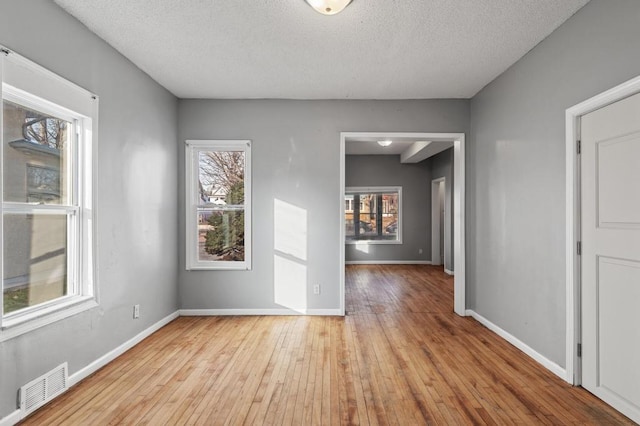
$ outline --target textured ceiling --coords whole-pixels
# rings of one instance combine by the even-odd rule
[[[302,0],[54,0],[61,6],[179,98],[278,98],[301,99],[390,99],[469,98],[520,58],[585,4],[589,0],[355,0],[340,14],[327,17],[316,12]]]

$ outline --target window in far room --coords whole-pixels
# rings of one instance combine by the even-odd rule
[[[347,245],[364,242],[374,244],[398,244],[402,243],[401,220],[402,187],[347,187],[345,193],[345,232]]]

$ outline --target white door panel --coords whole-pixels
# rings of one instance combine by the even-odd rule
[[[629,190],[639,190],[633,187],[640,184],[640,133],[636,132],[632,134],[597,143],[596,148],[597,179],[598,215],[598,222],[600,227],[640,227],[640,197],[629,196],[628,192],[619,187],[622,182]]]
[[[640,394],[640,368],[635,367],[640,359],[640,329],[636,321],[628,321],[629,317],[633,317],[640,299],[640,263],[605,257],[598,257],[598,277],[597,281],[598,303],[597,356],[599,360],[598,365],[600,369],[597,374],[597,384],[623,398]],[[632,368],[619,368],[625,365]],[[640,401],[633,401],[637,406]]]
[[[640,423],[640,323],[638,317],[640,302],[640,95],[635,95],[583,116],[582,118],[581,191],[581,232],[582,246],[581,269],[582,383],[584,387],[634,420]]]

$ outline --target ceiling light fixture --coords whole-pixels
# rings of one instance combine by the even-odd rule
[[[392,144],[392,141],[390,140],[382,140],[377,142],[380,146],[385,147],[386,147]]]
[[[318,12],[325,15],[334,15],[342,11],[352,0],[306,0],[306,2]]]

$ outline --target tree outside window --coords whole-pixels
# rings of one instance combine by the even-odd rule
[[[346,188],[345,197],[345,203],[350,208],[345,208],[345,236],[347,244],[363,242],[382,244],[401,243],[401,217],[400,213],[401,207],[401,187],[352,187]]]
[[[198,219],[188,227],[188,236],[195,235],[188,248],[194,250],[188,257],[188,267],[195,269],[243,269],[249,265],[247,239],[249,226],[248,209],[250,198],[248,193],[249,183],[249,141],[187,141],[188,161],[192,166],[187,191],[195,196],[190,215],[194,215]]]

